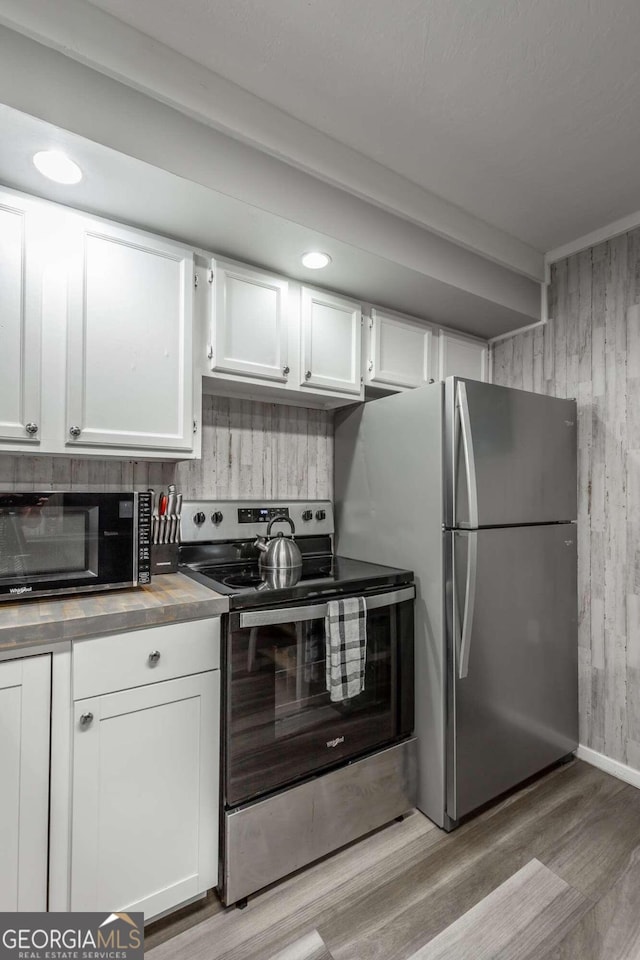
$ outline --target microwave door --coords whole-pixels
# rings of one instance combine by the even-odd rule
[[[13,580],[21,582],[25,580],[27,576],[25,563],[28,553],[27,546],[15,514],[6,512],[0,515],[0,579]]]

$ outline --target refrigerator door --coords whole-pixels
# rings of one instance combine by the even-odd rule
[[[572,523],[469,531],[445,532],[448,665],[447,783],[447,814],[455,821],[576,749],[578,743],[576,528]]]
[[[459,378],[447,378],[445,390],[445,525],[450,528],[473,529],[477,527],[515,525],[575,520],[577,515],[576,438],[576,402]]]

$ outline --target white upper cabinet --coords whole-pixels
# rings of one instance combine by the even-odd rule
[[[0,441],[24,442],[25,446],[38,447],[41,431],[40,385],[41,375],[41,311],[37,262],[38,233],[37,214],[32,205],[18,196],[0,192]]]
[[[433,332],[431,327],[372,308],[367,325],[367,355],[365,373],[365,383],[390,389],[402,389],[419,387],[428,383],[431,377]]]
[[[301,287],[301,386],[359,396],[362,394],[361,374],[361,304],[323,291]]]
[[[439,379],[443,380],[451,375],[485,382],[488,378],[488,348],[485,342],[466,337],[440,328],[439,335]]]
[[[192,338],[193,255],[187,248],[144,233],[78,217],[78,246],[71,269],[68,338],[66,447],[89,445],[104,447],[190,451],[193,445]]]
[[[288,352],[288,284],[286,280],[252,268],[239,266],[220,260],[211,262],[214,291],[211,301],[212,306],[210,364],[211,370],[248,377],[286,383],[289,375]]]
[[[0,911],[45,911],[47,907],[47,868],[48,846],[51,657],[47,655],[0,662]]]

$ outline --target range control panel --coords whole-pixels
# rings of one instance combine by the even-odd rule
[[[181,525],[181,543],[215,542],[234,540],[248,540],[259,535],[264,537],[269,520],[279,516],[287,516],[294,522],[295,536],[330,535],[334,533],[333,505],[331,501],[300,500],[296,501],[185,501],[182,506]],[[274,525],[273,533],[280,531],[289,536],[290,531],[288,523],[282,526]]]

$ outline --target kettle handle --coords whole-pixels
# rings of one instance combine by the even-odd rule
[[[271,529],[274,523],[280,522],[284,521],[289,523],[291,528],[291,538],[295,537],[295,526],[293,520],[289,517],[284,515],[280,515],[272,518],[269,523],[267,529],[267,537],[271,536]]]

